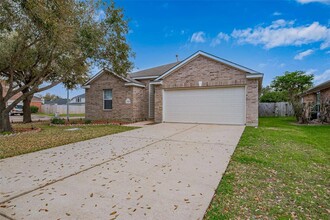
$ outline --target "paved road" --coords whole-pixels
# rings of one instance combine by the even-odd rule
[[[35,115],[30,116],[32,117],[32,121],[47,121],[51,119],[51,117],[47,116]],[[15,116],[10,116],[10,121],[13,122],[22,122],[23,120],[23,116],[17,115],[13,115]]]
[[[41,151],[11,158],[0,160],[1,171],[0,176],[1,185],[0,196],[0,218],[27,219],[174,219],[202,219],[229,161],[243,131],[243,126],[200,125],[192,124],[174,124],[166,123],[148,126],[135,130]]]

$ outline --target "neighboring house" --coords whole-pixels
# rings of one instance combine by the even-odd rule
[[[306,116],[312,119],[314,119],[318,118],[321,110],[322,104],[330,104],[330,80],[327,81],[316,86],[306,91],[302,96],[302,100],[305,105],[309,107],[308,108],[306,112]],[[330,121],[330,119],[327,120]]]
[[[85,94],[81,94],[81,95],[76,96],[71,99],[70,101],[70,105],[77,105],[84,106],[85,104]]]
[[[60,98],[56,98],[58,99],[45,101],[44,100],[44,104],[47,105],[66,105],[67,103],[67,99]]]
[[[39,111],[41,110],[41,107],[43,103],[43,99],[39,97],[35,96],[34,96],[31,101],[31,106],[35,106],[38,107]]]
[[[258,98],[261,88],[263,74],[253,70],[204,52],[199,51],[182,61],[128,74],[127,77],[120,76],[106,69],[101,71],[93,77],[84,85],[86,97],[86,118],[93,119],[108,119],[134,121],[149,119],[153,119],[157,122],[205,123],[218,124],[258,125]]]
[[[36,96],[33,96],[32,100],[31,101],[31,106],[35,106],[39,108],[40,110],[42,103],[42,99]],[[6,104],[9,105],[13,102],[22,95],[20,94],[22,93],[17,93],[19,94],[16,94],[12,97],[10,98]],[[0,82],[2,86],[4,89],[3,93],[4,95],[7,94],[8,88],[10,86],[6,85],[5,81],[2,81]],[[21,105],[24,103],[22,102],[18,103]]]

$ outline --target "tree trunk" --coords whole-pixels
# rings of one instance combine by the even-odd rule
[[[31,109],[30,107],[33,96],[33,95],[26,97],[23,101],[23,123],[30,123],[32,122],[31,113]]]
[[[291,101],[291,105],[292,104],[294,110],[294,114],[296,118],[296,121],[300,124],[304,124],[308,122],[306,115],[305,116],[304,105],[299,101],[301,100],[297,99],[293,101]]]
[[[1,101],[0,104],[0,132],[12,132],[12,128],[10,122],[9,113],[7,109],[6,108],[6,103],[3,101]]]

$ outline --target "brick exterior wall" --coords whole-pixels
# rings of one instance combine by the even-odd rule
[[[133,91],[133,113],[134,121],[139,121],[146,120],[147,118],[146,108],[145,106],[147,103],[146,97],[145,96],[146,90],[145,88],[137,87],[132,87]]]
[[[308,95],[303,96],[303,103],[308,106],[311,107],[316,104],[317,100],[317,92],[313,92],[315,93],[306,94]],[[330,102],[330,88],[325,88],[327,89],[320,90],[320,99],[321,105],[325,103],[326,103]],[[311,108],[307,108],[305,112],[305,116],[308,117],[310,116],[311,112]],[[330,118],[328,118],[327,121],[330,121]]]
[[[155,105],[154,118],[155,122],[162,122],[162,113],[163,109],[162,90],[163,89],[161,85],[155,85]]]
[[[307,104],[310,103],[316,103],[317,99],[316,101],[317,96],[317,92],[313,92],[315,93],[306,94],[308,95],[303,96],[303,102]],[[323,102],[327,100],[329,101],[330,99],[330,88],[327,88],[320,91],[320,97],[321,103],[323,100]]]
[[[258,90],[259,92],[258,84],[258,80],[256,79],[249,79],[248,81],[247,79],[246,96],[246,124],[252,126],[258,126],[258,115],[259,99],[259,95]]]
[[[193,60],[189,63],[175,71],[168,76],[163,79],[163,89],[172,88],[180,88],[195,87],[199,86],[199,81],[202,81],[202,86],[217,86],[240,85],[246,85],[246,78],[245,73],[240,70],[236,69],[203,56],[198,56]]]
[[[246,121],[247,125],[258,126],[258,80],[254,79],[246,80],[246,73],[240,70],[218,62],[203,56],[197,57],[189,63],[175,71],[163,79],[163,85],[156,87],[155,98],[155,122],[162,122],[162,89],[183,88],[188,88],[199,87],[199,81],[202,81],[202,87],[221,87],[242,85],[246,86],[247,95],[246,96]]]
[[[202,87],[217,87],[242,86],[246,86],[246,121],[247,125],[258,125],[258,79],[246,79],[246,74],[245,72],[203,56],[199,56],[163,79],[163,84],[154,86],[155,90],[154,97],[155,97],[154,118],[155,122],[162,122],[163,108],[163,100],[162,93],[163,89],[188,88],[200,87],[198,82],[202,81]],[[130,87],[124,86],[125,82],[112,74],[103,74],[92,82],[89,89],[86,89],[86,118],[93,119],[106,119],[134,121],[144,120],[148,118],[149,110],[149,86],[150,80],[139,80],[146,86],[145,88],[135,87]],[[103,110],[103,89],[112,89],[113,97],[113,110]],[[128,97],[132,102],[126,105],[125,101]]]
[[[325,100],[330,101],[330,88],[326,88],[328,89],[321,90],[321,100],[323,101],[327,101]]]
[[[123,80],[111,74],[104,73],[102,74],[90,84],[90,88],[85,90],[86,100],[85,104],[86,116],[87,119],[106,119],[115,120],[134,121],[133,108],[133,87],[128,87],[124,85],[125,83]],[[112,89],[112,110],[103,110],[103,89]],[[130,105],[125,103],[125,102],[128,97],[131,101]]]
[[[312,103],[316,103],[316,93],[312,93],[312,94],[305,95],[303,98],[303,102],[306,104]]]
[[[149,115],[149,86],[150,80],[138,80],[145,85],[145,88],[143,88],[143,94],[141,94],[141,99],[139,100],[141,103],[142,107],[141,112],[142,110],[141,115],[142,115],[144,119],[148,119]]]

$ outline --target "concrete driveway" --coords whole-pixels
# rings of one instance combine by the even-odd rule
[[[245,126],[202,125],[166,123],[148,126],[135,130],[76,143],[11,158],[0,160],[1,171],[0,176],[1,185],[0,192],[0,218],[9,219],[174,219],[202,219],[232,155]]]

